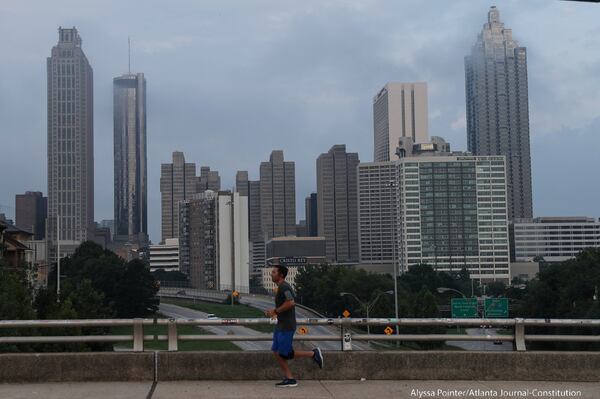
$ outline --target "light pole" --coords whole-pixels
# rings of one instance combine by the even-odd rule
[[[391,216],[392,222],[392,246],[393,252],[392,257],[393,267],[394,289],[394,297],[395,317],[397,320],[399,316],[398,303],[398,273],[396,261],[396,248],[397,244],[396,235],[397,204],[396,199],[396,195],[393,195],[396,187],[396,183],[393,179],[389,182],[390,192],[390,198],[393,203],[393,211]],[[397,336],[399,334],[399,326],[400,325],[396,324],[395,328]]]
[[[391,291],[380,292],[371,302],[365,303],[358,298],[357,296],[352,293],[346,292],[340,292],[340,297],[347,296],[351,296],[360,304],[361,308],[364,308],[366,312],[366,318],[369,319],[369,313],[379,298],[384,294],[392,295],[395,292],[390,290]],[[368,323],[367,326],[367,334],[370,335],[370,327]]]

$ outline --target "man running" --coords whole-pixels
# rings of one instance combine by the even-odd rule
[[[292,346],[293,338],[296,328],[295,303],[295,295],[293,289],[285,280],[289,270],[284,265],[274,265],[271,274],[272,280],[278,287],[275,299],[275,308],[264,312],[267,316],[272,318],[277,317],[278,322],[273,337],[272,351],[284,374],[284,378],[282,382],[275,384],[279,387],[297,387],[297,381],[295,380],[289,367],[286,361],[296,358],[312,358],[318,366],[322,369],[324,364],[322,352],[320,348],[313,349],[312,351],[294,351]]]

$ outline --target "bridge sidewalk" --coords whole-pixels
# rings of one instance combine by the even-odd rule
[[[5,384],[0,384],[0,398],[7,399],[59,399],[83,398],[88,399],[111,398],[150,398],[154,399],[165,398],[247,398],[251,399],[282,398],[309,398],[313,399],[330,398],[444,398],[452,397],[473,398],[524,398],[576,397],[587,399],[600,399],[600,383],[567,382],[503,381],[327,381],[305,380],[297,388],[275,388],[272,381],[186,381],[160,382],[154,388],[150,382],[101,382],[79,383]]]

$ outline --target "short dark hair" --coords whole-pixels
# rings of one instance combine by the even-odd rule
[[[278,270],[284,278],[286,277],[288,273],[288,269],[287,267],[283,265],[277,264],[278,265],[273,265],[273,267],[278,269]]]

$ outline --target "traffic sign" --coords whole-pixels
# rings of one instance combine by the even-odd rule
[[[235,297],[238,297],[239,296],[239,292],[237,291],[233,291],[232,295]]]
[[[298,331],[300,333],[298,334],[303,334],[303,335],[308,333],[308,328],[304,327],[300,327]]]
[[[478,305],[477,298],[452,298],[451,303],[452,318],[478,318]]]
[[[384,331],[386,333],[384,334],[391,335],[393,333],[393,329],[389,326],[387,326]]]
[[[509,318],[508,298],[485,298],[484,305],[484,318]]]
[[[350,312],[347,310],[343,310],[345,311],[341,314],[346,318],[348,318],[350,316]]]

